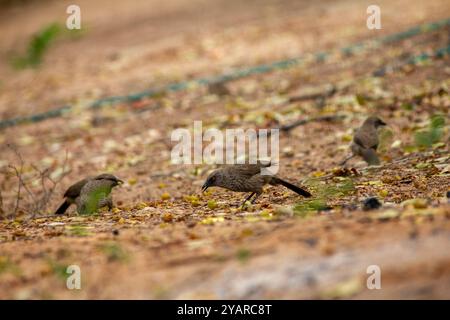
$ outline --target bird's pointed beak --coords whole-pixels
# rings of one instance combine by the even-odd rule
[[[208,181],[207,181],[203,184],[202,188],[202,192],[205,192],[209,187],[210,186]]]
[[[125,184],[124,183],[124,181],[119,179],[117,179],[118,186],[119,185]]]

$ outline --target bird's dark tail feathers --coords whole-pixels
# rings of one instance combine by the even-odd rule
[[[379,165],[380,163],[380,161],[377,155],[375,150],[371,148],[367,149],[363,149],[362,152],[362,156],[365,161],[370,165]]]
[[[56,215],[63,214],[64,214],[66,210],[67,210],[70,205],[70,204],[66,199],[59,207],[55,212]]]
[[[305,197],[310,197],[312,196],[309,192],[305,190],[286,181],[276,177],[273,177],[271,183],[271,184],[276,185],[280,184],[296,193]]]

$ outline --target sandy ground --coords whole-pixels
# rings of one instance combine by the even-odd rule
[[[449,101],[449,58],[436,59],[417,66],[402,67],[381,78],[370,77],[372,72],[384,66],[391,66],[420,53],[448,46],[449,27],[348,57],[336,54],[323,63],[311,61],[295,67],[226,83],[230,94],[223,96],[201,87],[92,111],[84,107],[97,98],[127,94],[180,81],[340,47],[359,41],[398,32],[425,22],[447,19],[448,1],[379,1],[382,11],[382,30],[370,31],[365,27],[367,1],[149,1],[79,1],[84,32],[78,38],[62,37],[51,46],[38,69],[14,70],[8,61],[13,53],[24,51],[31,35],[50,22],[65,22],[67,1],[30,2],[19,7],[7,6],[0,11],[0,113],[2,119],[43,111],[71,103],[75,110],[59,118],[0,130],[0,185],[5,219],[0,221],[0,298],[27,299],[50,299],[261,298],[450,299],[450,208],[445,195],[449,188],[448,115]],[[346,118],[329,122],[310,122],[280,135],[280,176],[309,188],[317,200],[326,202],[327,210],[301,210],[305,200],[280,187],[270,187],[255,205],[242,211],[238,207],[245,195],[214,189],[203,195],[199,191],[211,165],[173,165],[170,160],[172,130],[181,127],[192,128],[194,120],[202,120],[205,128],[277,128],[302,118],[341,113]],[[72,207],[66,217],[47,217],[60,202],[65,189],[83,176],[110,171],[127,182],[113,192],[116,209],[93,216],[78,216]],[[390,126],[379,152],[384,164],[369,169],[358,158],[347,163],[355,172],[338,170],[339,163],[347,154],[352,132],[368,114],[377,112]],[[31,210],[34,199],[23,189],[19,208],[12,217],[17,197],[17,179],[9,166],[19,167],[19,160],[7,144],[15,146],[24,160],[23,174],[34,197],[42,197],[42,188],[34,167],[51,172],[59,182],[48,204],[40,213]],[[426,128],[432,115],[440,113],[448,119],[440,143],[428,149],[412,149],[415,130]],[[82,290],[66,289],[66,266],[79,265],[82,273]],[[286,98],[323,90],[333,84],[337,93],[324,99],[287,102]],[[366,284],[368,266],[379,265],[382,276],[382,290],[368,290]],[[363,211],[360,203],[369,196],[376,196],[384,204],[379,210]],[[63,167],[69,171],[60,181]],[[343,183],[352,185],[343,192]]]

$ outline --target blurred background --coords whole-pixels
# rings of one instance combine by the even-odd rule
[[[421,23],[447,18],[448,1],[382,1],[378,3],[382,12],[382,30],[368,30],[366,25],[368,1],[305,1],[270,0],[248,1],[185,1],[181,0],[161,1],[78,1],[81,10],[82,30],[69,32],[65,27],[67,16],[66,10],[72,1],[46,1],[1,1],[0,70],[1,83],[0,114],[4,118],[36,112],[81,99],[89,99],[100,96],[113,96],[150,88],[165,83],[206,75],[218,74],[236,67],[245,67],[338,47],[402,30]],[[31,38],[55,24],[59,30],[50,35],[44,49],[38,53],[39,64],[38,68],[30,68],[16,60],[29,54]],[[20,73],[16,69],[26,69]]]

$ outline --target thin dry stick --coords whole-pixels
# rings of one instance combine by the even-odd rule
[[[15,173],[15,174],[19,181],[19,183],[26,191],[33,201],[37,201],[36,200],[35,196],[28,187],[24,180],[23,181],[22,174],[21,174],[23,167],[23,163],[20,168],[20,170],[15,167],[16,166],[9,165],[9,169],[10,167]]]
[[[15,216],[17,212],[19,205],[21,194],[21,184],[19,180],[18,185],[18,187],[16,195],[16,200],[15,207],[13,212],[13,216]]]
[[[10,164],[8,167],[12,169],[15,173],[15,174],[18,179],[18,189],[17,194],[16,203],[14,211],[14,215],[16,214],[19,207],[20,200],[21,196],[21,191],[22,187],[23,187],[31,198],[35,201],[35,197],[33,193],[30,190],[24,181],[22,177],[22,173],[24,165],[24,161],[23,158],[16,148],[10,144],[7,144],[7,147],[11,149],[17,157],[19,159],[20,165],[20,169],[16,169],[18,168]]]
[[[329,89],[323,92],[321,92],[309,94],[294,96],[289,97],[287,101],[289,103],[297,102],[302,101],[320,99],[325,99],[330,97],[337,93],[338,89],[334,86],[333,86]]]
[[[0,188],[0,220],[4,215],[3,205],[3,201],[2,192]]]
[[[344,119],[347,115],[325,115],[327,116],[322,116],[305,119],[300,119],[290,124],[282,126],[279,128],[281,131],[288,132],[293,129],[299,126],[304,125],[311,122],[322,121],[332,121]]]
[[[18,185],[17,189],[15,205],[13,213],[13,216],[15,216],[18,210],[20,201],[21,195],[22,184],[20,178],[18,181]],[[20,175],[18,169],[15,167],[10,165],[11,166],[7,166],[11,168],[15,171],[16,175]],[[10,148],[13,152],[17,154],[17,152],[13,146],[9,144],[7,144],[7,147]],[[23,162],[21,162],[21,166],[20,171],[22,171],[23,167]],[[21,157],[18,158],[21,159]]]
[[[68,158],[68,152],[66,149],[65,161],[64,159],[62,173],[56,181],[51,177],[51,173],[48,168],[42,171],[34,165],[32,165],[33,169],[39,173],[43,195],[36,204],[32,216],[33,219],[36,215],[38,211],[39,212],[46,208],[57,186],[62,180],[69,172],[66,169]],[[46,183],[47,179],[53,185],[47,189]]]
[[[9,166],[14,172],[18,180],[18,186],[16,198],[16,202],[14,211],[14,215],[16,214],[19,208],[21,199],[22,189],[26,190],[28,195],[32,201],[32,205],[28,206],[32,213],[33,218],[37,213],[46,208],[58,184],[64,177],[67,173],[66,168],[68,157],[68,153],[66,149],[66,155],[64,160],[62,173],[59,178],[55,180],[51,177],[51,173],[49,169],[41,170],[33,164],[30,166],[38,173],[38,177],[40,180],[43,194],[42,197],[37,197],[36,194],[31,191],[26,182],[23,178],[22,173],[24,165],[24,161],[22,156],[18,150],[14,147],[10,145],[8,146],[15,154],[19,160],[20,164],[20,169],[10,164]],[[47,189],[47,181],[51,182],[51,187]]]

